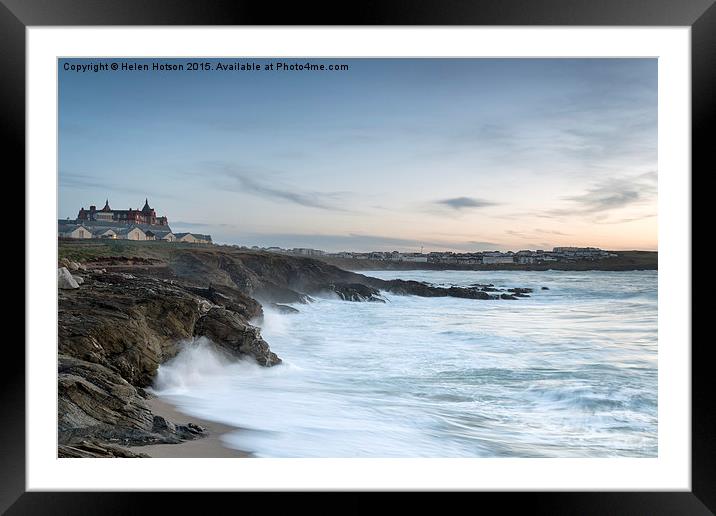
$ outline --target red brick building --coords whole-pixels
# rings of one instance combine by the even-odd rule
[[[168,225],[167,216],[157,217],[155,210],[149,206],[148,199],[145,199],[145,204],[141,210],[127,209],[129,210],[111,210],[107,199],[104,207],[100,210],[97,210],[95,205],[91,205],[88,211],[82,207],[79,212],[77,218],[78,221],[99,221],[116,222],[126,224],[144,224],[164,226]]]

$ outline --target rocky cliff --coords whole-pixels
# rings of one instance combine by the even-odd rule
[[[58,295],[58,330],[59,342],[58,381],[58,409],[60,456],[83,456],[81,450],[91,444],[90,454],[96,454],[100,443],[124,445],[175,442],[202,435],[201,429],[164,421],[147,407],[144,388],[150,385],[160,364],[178,353],[181,343],[196,337],[205,336],[220,350],[233,357],[251,359],[262,365],[271,366],[281,362],[249,320],[262,315],[261,305],[236,290],[225,289],[226,295],[214,288],[204,288],[156,277],[138,268],[133,272],[106,272],[97,267],[74,273],[82,281],[77,287],[61,288]],[[108,455],[118,456],[115,449]]]
[[[100,243],[91,248],[70,242],[60,244],[60,257],[82,252],[82,262],[62,257],[58,271],[58,334],[59,338],[58,385],[59,455],[66,457],[132,457],[137,455],[121,446],[161,443],[174,443],[203,436],[205,430],[195,425],[167,421],[151,412],[144,389],[151,385],[159,365],[179,352],[182,343],[197,337],[205,337],[220,351],[231,357],[252,360],[260,365],[270,367],[281,362],[261,336],[259,328],[251,324],[263,316],[262,303],[288,312],[295,310],[280,303],[310,303],[312,296],[335,295],[344,300],[382,302],[381,291],[430,297],[449,296],[477,299],[517,299],[512,293],[500,293],[490,285],[442,288],[414,281],[385,281],[349,272],[313,259],[241,251],[219,247],[136,247],[122,255],[109,255]]]

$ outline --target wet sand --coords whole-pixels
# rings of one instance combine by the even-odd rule
[[[177,444],[161,444],[131,447],[130,449],[136,453],[144,453],[153,458],[240,458],[251,457],[251,453],[227,447],[221,442],[221,436],[229,432],[237,430],[237,428],[220,423],[208,421],[182,413],[175,407],[163,399],[153,397],[146,401],[155,415],[159,415],[176,424],[185,424],[190,422],[203,427],[209,432],[206,437]]]

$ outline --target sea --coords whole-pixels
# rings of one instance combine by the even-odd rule
[[[439,286],[491,284],[499,288],[528,287],[534,290],[529,298],[496,301],[406,296],[383,293],[386,303],[344,301],[317,297],[313,303],[293,305],[300,313],[282,314],[267,310],[260,324],[263,337],[284,362],[268,369],[246,361],[231,361],[216,353],[205,339],[183,342],[180,355],[160,366],[153,391],[189,415],[233,425],[238,429],[221,437],[225,445],[265,457],[654,457],[658,455],[657,355],[657,271],[604,272],[534,271],[360,271],[368,276],[423,281]]]

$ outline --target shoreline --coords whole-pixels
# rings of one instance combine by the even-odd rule
[[[185,424],[189,422],[205,428],[208,434],[204,437],[175,444],[155,444],[143,446],[132,446],[127,448],[135,453],[143,453],[148,455],[152,458],[249,458],[254,456],[249,452],[230,448],[223,444],[221,437],[226,434],[240,428],[220,423],[210,421],[186,414],[165,399],[153,395],[146,401],[153,413],[177,424]]]

